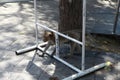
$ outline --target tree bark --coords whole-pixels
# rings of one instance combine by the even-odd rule
[[[82,31],[82,0],[60,0],[59,10],[60,14],[59,28],[57,29],[61,32],[63,32],[73,30],[78,30]]]

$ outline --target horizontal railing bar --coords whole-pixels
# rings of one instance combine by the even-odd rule
[[[85,70],[82,72],[76,74],[72,74],[74,75],[68,77],[64,79],[61,80],[73,80],[77,78],[79,78],[90,73],[100,69],[106,66],[108,64],[106,63],[102,63],[100,64],[95,66]]]
[[[52,57],[58,61],[62,63],[70,68],[75,71],[79,73],[80,73],[84,72],[82,71],[78,68],[72,65],[60,58],[54,55]],[[37,48],[42,52],[45,50],[39,46]],[[46,54],[50,56],[51,54],[47,51],[46,50]]]
[[[54,32],[54,33],[59,35],[72,41],[81,45],[83,45],[83,43],[71,37],[65,35],[61,33],[50,28],[44,25],[37,23],[36,22],[37,25],[47,30]]]

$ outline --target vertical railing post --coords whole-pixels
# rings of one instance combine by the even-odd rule
[[[82,67],[82,70],[86,69],[85,68],[85,33],[86,21],[86,0],[83,0],[83,4],[82,15],[83,16],[82,19],[82,44],[83,42],[82,49],[82,65],[81,63]]]
[[[38,18],[37,13],[37,0],[34,0],[34,10],[35,22],[35,26],[36,30],[35,28],[36,32],[35,30],[36,34],[36,44],[38,47],[38,25],[37,24],[38,20],[37,16]]]
[[[34,0],[34,11],[35,23],[34,21],[35,25],[35,31],[36,33],[35,32],[36,36],[36,45],[38,48],[38,31],[37,18],[37,0]],[[34,61],[36,54],[37,56],[37,50],[39,49],[36,48],[35,52],[32,59],[32,63]]]
[[[55,34],[55,38],[56,46],[55,45],[56,49],[56,56],[59,57],[59,38],[58,34]]]
[[[117,25],[119,14],[120,2],[120,0],[118,0],[117,5],[116,13],[115,18],[113,29],[113,34],[117,33],[116,32]]]

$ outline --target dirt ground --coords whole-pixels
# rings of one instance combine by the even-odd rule
[[[120,36],[107,35],[93,34],[87,34],[86,37],[86,45],[87,49],[89,49],[95,51],[100,51],[111,52],[120,54]]]

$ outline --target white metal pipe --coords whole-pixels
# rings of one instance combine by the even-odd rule
[[[79,73],[82,72],[81,70],[75,67],[67,62],[56,56],[53,56],[53,58],[57,60],[70,68]],[[44,49],[39,46],[38,47],[40,51],[44,51]],[[47,50],[46,53],[46,54],[51,55]]]
[[[37,54],[37,51],[39,50],[36,49],[31,61],[33,62]]]
[[[40,44],[37,46],[44,47],[48,44],[48,43],[49,42],[45,42]]]
[[[38,45],[35,45],[22,49],[15,51],[16,55],[18,55],[22,54],[26,52],[29,52],[33,50],[36,50],[38,46],[42,47],[43,46],[44,46],[49,42],[45,42],[43,43],[42,43],[37,46]]]
[[[34,12],[35,20],[35,24],[36,30],[35,28],[36,36],[36,44],[38,47],[38,27],[36,23],[38,22],[38,20],[37,16],[38,18],[37,13],[37,0],[34,0]]]
[[[79,73],[83,72],[82,71],[74,66],[65,61],[60,58],[56,56],[53,56],[54,58],[62,63],[75,71]]]
[[[90,73],[100,69],[106,66],[106,63],[102,63],[102,64],[97,65],[93,67],[83,71],[83,72],[75,74],[71,76],[64,79],[61,80],[73,80],[80,77],[84,76]]]
[[[83,18],[82,25],[83,26],[82,29],[82,44],[83,42],[82,49],[82,60],[81,64],[82,66],[82,70],[86,69],[85,68],[85,34],[86,22],[86,0],[82,0],[83,2],[83,9],[82,10],[83,14],[82,12],[83,17],[81,18]]]
[[[19,55],[24,53],[27,52],[31,51],[36,49],[38,47],[35,45],[30,47],[29,47],[15,51],[16,55]]]
[[[56,47],[55,45],[56,49],[56,56],[59,57],[59,37],[56,33],[55,36]]]
[[[37,25],[47,30],[54,32],[54,33],[59,35],[72,41],[81,45],[83,45],[83,43],[75,39],[65,35],[61,33],[50,28],[44,25],[37,23]]]

